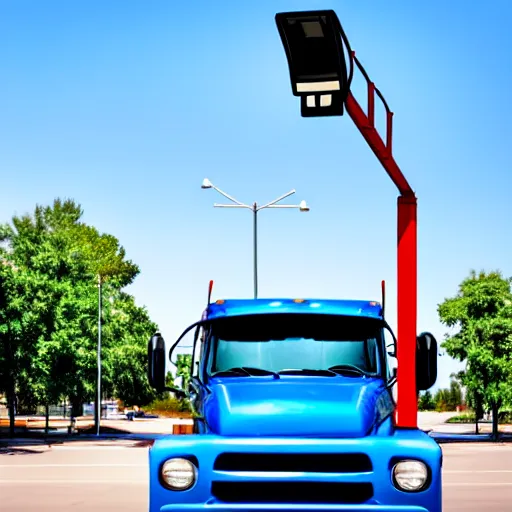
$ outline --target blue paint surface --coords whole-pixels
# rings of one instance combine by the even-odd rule
[[[319,377],[282,376],[277,380],[271,377],[235,378],[215,379],[210,386],[210,392],[206,399],[205,408],[207,422],[214,433],[226,436],[297,436],[341,438],[346,437],[360,437],[368,434],[376,419],[376,401],[380,393],[385,391],[381,380],[338,376],[330,378]]]
[[[441,451],[438,445],[423,432],[416,430],[390,432],[390,425],[381,425],[385,433],[355,439],[326,439],[267,437],[228,437],[204,435],[177,436],[156,441],[149,453],[151,475],[150,512],[167,511],[241,511],[266,512],[282,510],[296,511],[411,512],[441,512],[441,482],[440,473]],[[368,483],[373,486],[373,496],[364,503],[346,505],[342,494],[338,504],[310,503],[251,503],[247,502],[227,503],[215,497],[212,493],[213,482],[230,482],[235,485],[242,485],[247,482],[265,483],[270,481],[302,483],[307,482]],[[372,471],[347,473],[267,472],[220,471],[214,469],[215,460],[220,454],[232,452],[246,454],[263,453],[271,461],[278,454],[348,454],[365,453],[371,458]],[[410,458],[422,460],[431,468],[432,480],[427,490],[415,494],[399,492],[391,483],[391,469],[395,458]],[[198,480],[190,490],[179,492],[169,491],[159,484],[158,470],[168,458],[194,456],[199,461]],[[323,501],[320,495],[318,501]]]
[[[348,300],[334,300],[330,299],[326,300],[304,299],[304,302],[296,302],[292,299],[273,299],[236,299],[226,300],[221,304],[216,303],[210,304],[207,313],[209,319],[219,318],[229,316],[279,313],[322,314],[330,314],[365,317],[382,319],[382,308],[380,303],[372,301]]]

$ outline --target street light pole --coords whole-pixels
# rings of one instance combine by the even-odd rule
[[[307,212],[311,209],[307,205],[306,201],[302,200],[298,205],[286,205],[276,204],[295,193],[294,189],[270,202],[260,206],[255,202],[251,205],[242,203],[212,184],[206,177],[203,181],[201,188],[206,189],[213,189],[231,201],[232,204],[220,204],[214,203],[214,207],[225,208],[245,208],[250,209],[253,213],[253,250],[254,268],[253,272],[254,280],[254,298],[258,298],[258,263],[257,230],[257,215],[260,210],[268,208],[290,208],[297,209],[302,212]]]
[[[98,275],[98,331],[97,354],[97,387],[96,410],[96,435],[99,436],[100,432],[101,408],[101,352],[102,318],[102,280],[100,275]]]
[[[256,201],[253,205],[253,216],[254,220],[253,225],[253,250],[254,280],[254,298],[256,299],[258,296],[258,279],[257,256],[257,215],[258,211],[257,204]]]

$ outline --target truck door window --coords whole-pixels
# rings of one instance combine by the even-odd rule
[[[199,369],[200,362],[203,357],[205,346],[205,341],[206,331],[203,325],[198,327],[197,340],[195,346],[193,357],[192,366],[192,373],[191,371],[193,377],[198,377],[200,368]]]
[[[397,368],[397,361],[395,351],[396,347],[395,345],[395,341],[392,334],[388,329],[384,329],[384,335],[386,355],[387,360],[388,372],[387,378],[391,379],[393,372],[393,370]]]
[[[199,332],[199,327],[195,327],[184,332],[180,337],[172,352],[171,362],[174,367],[172,371],[176,374],[175,384],[183,386],[183,376],[180,371],[185,357],[188,356],[192,358],[188,360],[192,363],[191,374],[193,371],[193,360],[195,356],[194,351],[194,344]]]

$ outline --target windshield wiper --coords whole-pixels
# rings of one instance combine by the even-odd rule
[[[340,374],[356,374],[361,375],[368,376],[371,374],[367,372],[356,366],[348,364],[344,365],[336,365],[329,368],[329,370],[339,375]]]
[[[236,367],[225,370],[219,371],[212,374],[212,377],[227,376],[264,376],[271,375],[275,377],[275,378],[279,378],[278,373],[269,370],[251,367]]]
[[[281,370],[278,374],[286,374],[290,375],[297,374],[304,374],[314,376],[325,376],[332,377],[338,375],[336,372],[330,369],[314,369],[304,368],[302,369],[289,369]]]

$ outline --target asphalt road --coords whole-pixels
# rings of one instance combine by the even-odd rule
[[[9,451],[5,449],[0,450],[0,511],[5,512],[24,512],[32,510],[39,512],[75,511],[80,512],[122,510],[126,512],[146,512],[148,501],[147,449],[132,442],[118,442],[112,443],[95,443],[91,442],[71,443],[49,447],[18,447]],[[512,510],[512,445],[466,444],[442,444],[444,455],[444,512],[504,512]]]

